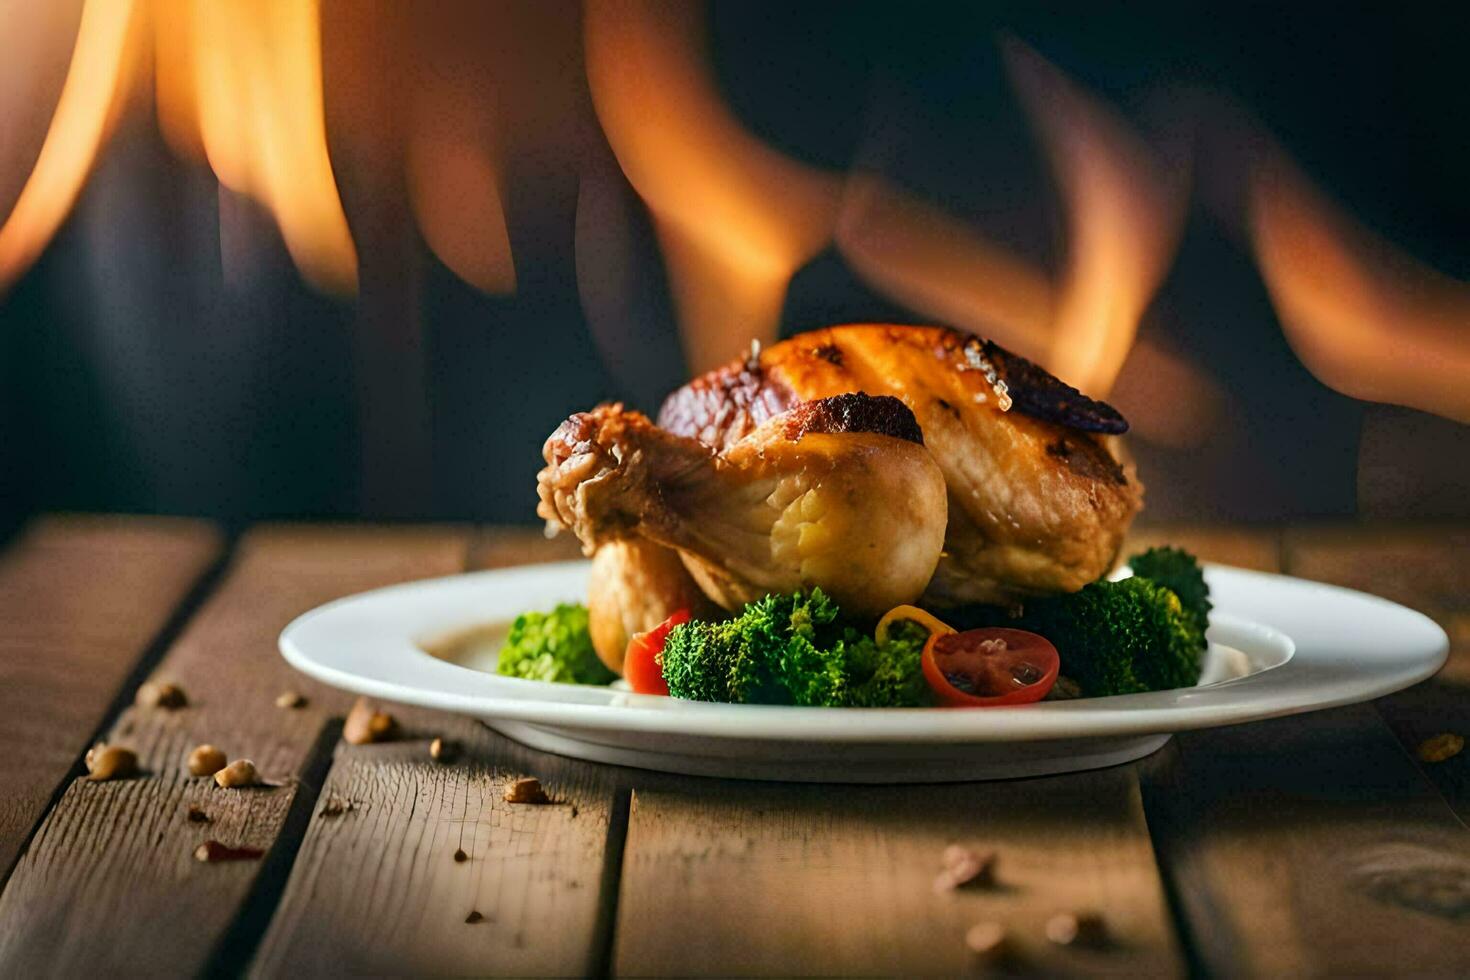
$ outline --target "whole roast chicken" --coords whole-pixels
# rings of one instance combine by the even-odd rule
[[[948,328],[850,324],[801,334],[699,377],[667,397],[655,424],[617,405],[573,416],[546,441],[539,512],[553,528],[572,528],[590,555],[605,542],[634,538],[675,550],[698,589],[725,609],[776,591],[819,585],[854,613],[876,613],[903,601],[939,608],[979,602],[1009,604],[1033,595],[1073,591],[1109,571],[1142,498],[1142,487],[1113,444],[1128,424],[1114,408],[1085,396],[1032,363],[986,340]],[[645,580],[632,566],[649,549],[628,549],[596,570],[601,580]],[[667,610],[667,604],[646,603],[648,617]]]

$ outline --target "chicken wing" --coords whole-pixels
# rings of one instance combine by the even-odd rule
[[[548,440],[543,450],[547,465],[538,476],[539,512],[552,525],[573,529],[589,554],[605,543],[636,536],[676,550],[707,596],[728,610],[778,592],[821,585],[845,610],[874,616],[918,597],[935,573],[948,521],[944,476],[927,450],[913,415],[898,399],[844,394],[804,403],[772,417],[719,450],[659,428],[641,414],[610,404],[570,417]]]

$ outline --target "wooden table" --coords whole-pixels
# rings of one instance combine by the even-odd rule
[[[1440,678],[1372,704],[1179,737],[1146,761],[1089,773],[1000,783],[897,787],[789,785],[682,778],[586,764],[526,750],[465,719],[401,707],[399,740],[355,747],[339,738],[350,697],[296,675],[276,654],[275,635],[292,616],[336,596],[406,579],[569,556],[533,531],[460,527],[260,526],[230,540],[206,523],[174,519],[55,517],[36,521],[10,542],[0,564],[0,977],[126,973],[618,975],[952,974],[978,968],[963,938],[977,921],[1002,922],[1014,949],[1013,968],[1040,973],[1219,974],[1470,973],[1470,752],[1434,765],[1415,759],[1420,740],[1441,732],[1470,733],[1470,527],[1154,528],[1137,534],[1138,542],[1173,541],[1216,561],[1297,574],[1374,591],[1430,612],[1451,632],[1457,649]],[[199,742],[212,742],[282,781],[274,788],[228,791],[184,774],[180,760]],[[998,852],[998,885],[940,894],[931,887],[945,846],[956,841]],[[82,753],[98,737],[137,749],[145,775],[101,784],[83,779]],[[1112,940],[1103,948],[1059,947],[1045,940],[1045,922],[1058,911],[1101,911]],[[134,692],[148,678],[179,683],[190,703],[176,712],[135,707]],[[536,775],[560,805],[512,805],[502,798],[507,781]],[[263,850],[260,859],[200,864],[193,851],[205,839]],[[436,735],[464,746],[454,765],[431,762],[426,745]],[[275,706],[288,688],[308,697],[297,710]],[[193,805],[211,822],[188,820]]]

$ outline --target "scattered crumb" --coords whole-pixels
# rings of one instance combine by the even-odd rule
[[[993,921],[984,921],[971,926],[965,935],[965,944],[980,962],[989,964],[998,962],[1006,958],[1010,951],[1010,944],[1004,927],[1001,923]]]
[[[464,920],[466,924],[473,924],[481,922],[484,918],[482,914],[475,910],[471,910]]]
[[[1045,933],[1048,939],[1055,944],[1065,946],[1103,946],[1107,940],[1106,926],[1101,914],[1094,912],[1071,912],[1056,914],[1048,920],[1045,926]]]
[[[463,849],[458,849],[454,852],[453,859],[456,863],[462,863],[468,860],[468,856]]]
[[[326,801],[319,813],[319,817],[330,818],[340,816],[344,811],[351,807],[345,806],[339,799],[333,798]]]
[[[189,822],[200,823],[209,823],[213,821],[204,810],[197,805],[191,804],[187,809],[186,817]]]
[[[1458,755],[1464,748],[1465,741],[1463,737],[1457,734],[1449,733],[1443,733],[1425,740],[1419,744],[1416,750],[1417,757],[1422,761],[1428,763],[1436,763],[1445,761]]]
[[[233,762],[214,773],[214,779],[217,785],[222,788],[239,788],[259,785],[261,781],[257,770],[253,762],[248,759],[241,759]]]
[[[135,703],[141,707],[173,710],[185,707],[188,702],[184,691],[175,684],[167,682],[149,681],[141,685],[135,696]]]
[[[531,777],[519,778],[505,789],[504,799],[509,803],[544,805],[552,802],[543,789],[538,779]]]
[[[434,761],[447,764],[454,761],[458,754],[458,745],[454,742],[437,737],[430,742],[429,751],[430,756]]]
[[[935,893],[942,893],[966,886],[990,887],[994,885],[997,856],[993,850],[977,851],[963,845],[953,844],[945,849],[942,858],[944,867],[934,880]]]
[[[197,777],[203,777],[213,775],[227,766],[228,760],[224,752],[211,744],[201,744],[191,751],[186,761],[186,767],[191,775]]]
[[[350,743],[356,745],[385,741],[389,739],[396,733],[397,725],[392,715],[378,710],[374,704],[365,698],[359,698],[354,704],[348,715],[344,724],[344,738]]]
[[[276,707],[284,709],[298,709],[305,706],[308,702],[306,698],[298,692],[292,691],[286,691],[279,695],[275,701]]]
[[[194,856],[197,861],[208,863],[239,860],[253,860],[261,858],[265,852],[261,849],[250,847],[230,847],[215,840],[208,840],[201,844],[195,849]]]
[[[114,779],[123,779],[136,775],[138,771],[138,762],[136,754],[129,749],[98,743],[85,755],[85,763],[89,773],[87,778],[91,781],[108,781]]]

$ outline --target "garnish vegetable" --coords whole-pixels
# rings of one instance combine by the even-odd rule
[[[1209,599],[1209,590],[1197,560],[1189,552],[1173,547],[1154,547],[1132,557],[1128,563],[1135,574],[1170,589],[1178,597],[1185,612],[1193,620],[1201,635],[1208,627],[1208,615],[1213,607]]]
[[[769,596],[748,605],[733,619],[723,622],[691,622],[672,629],[663,649],[663,674],[672,696],[686,699],[738,703],[766,703],[811,706],[885,707],[914,706],[932,703],[919,663],[929,631],[908,621],[893,624],[883,644],[839,622],[838,606],[818,588],[808,592]]]
[[[691,617],[689,610],[680,608],[652,630],[633,634],[630,640],[624,657],[623,666],[624,677],[634,692],[644,694],[669,695],[669,688],[662,675],[662,654],[669,632],[676,626],[689,621]]]
[[[1033,600],[1015,618],[994,607],[975,607],[972,615],[992,625],[1012,626],[1035,632],[1049,639],[1061,655],[1061,673],[1077,682],[1084,696],[1107,696],[1192,686],[1198,681],[1205,642],[1194,618],[1185,612],[1175,593],[1151,580],[1136,576],[1119,582],[1096,581],[1076,593]]]
[[[1042,636],[1022,630],[1007,628],[982,628],[962,632],[938,631],[932,633],[923,650],[922,667],[925,678],[940,704],[950,707],[991,707],[1035,702],[1045,697],[1057,680],[1059,669],[1059,656],[1054,646]]]
[[[499,654],[496,672],[503,675],[550,682],[594,684],[610,684],[616,677],[596,656],[589,633],[587,607],[576,604],[560,604],[549,612],[529,612],[517,617]]]

